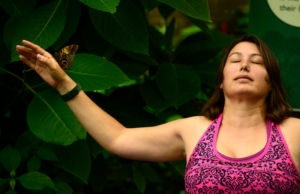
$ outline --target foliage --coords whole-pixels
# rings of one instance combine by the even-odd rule
[[[210,22],[208,5],[206,0],[159,0],[155,1],[139,0],[106,0],[100,1],[82,0],[78,1],[64,0],[45,1],[39,0],[21,0],[7,1],[1,0],[1,19],[0,24],[1,32],[0,47],[1,54],[0,61],[1,112],[0,193],[7,193],[115,193],[175,193],[184,189],[183,178],[184,162],[162,163],[137,162],[123,159],[108,153],[90,138],[55,90],[46,85],[36,74],[19,61],[15,48],[24,39],[32,41],[51,52],[55,51],[68,44],[74,43],[79,44],[79,50],[75,57],[73,67],[66,71],[73,79],[80,83],[89,96],[104,109],[128,127],[149,126],[169,121],[175,118],[197,115],[202,102],[206,100],[214,86],[215,74],[221,50],[232,38],[206,28],[206,22]],[[179,34],[182,38],[179,44],[175,44],[175,32],[177,21],[172,16],[175,11],[181,14],[196,26],[197,31],[190,34]],[[158,28],[149,24],[147,16],[154,9],[158,9],[163,18],[163,26]]]

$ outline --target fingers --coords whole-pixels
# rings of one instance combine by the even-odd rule
[[[25,57],[30,60],[36,60],[37,53],[38,54],[42,55],[51,59],[52,55],[39,46],[29,41],[25,40],[24,40],[22,41],[23,45],[17,45],[16,48],[17,52],[24,56]]]
[[[37,53],[33,52],[33,50],[24,46],[17,45],[16,47],[16,51],[21,55],[32,61],[36,60],[36,54]]]
[[[39,46],[29,41],[25,40],[22,41],[22,42],[25,47],[26,45],[26,47],[31,49],[35,54],[48,55],[49,55],[49,53]]]
[[[39,62],[45,63],[49,65],[55,65],[56,61],[54,59],[52,55],[39,46],[29,41],[25,40],[22,41],[23,45],[18,45],[16,46],[16,50],[20,55],[20,60],[26,64],[30,67],[34,69],[38,61]]]
[[[22,41],[23,45],[18,45],[16,46],[16,50],[20,55],[19,57],[21,61],[32,69],[43,79],[50,85],[55,88],[67,78],[69,79],[66,73],[57,62],[52,55],[39,46],[31,42],[24,40]]]
[[[27,58],[22,55],[19,56],[21,57],[19,57],[22,62],[30,67],[30,68],[35,69],[35,66],[36,64],[37,63],[33,62]]]

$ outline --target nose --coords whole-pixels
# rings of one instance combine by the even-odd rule
[[[242,63],[240,70],[240,71],[244,71],[249,72],[250,68],[247,62],[243,62],[245,63]]]

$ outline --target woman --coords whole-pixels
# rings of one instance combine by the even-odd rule
[[[186,159],[187,163],[185,177],[185,184],[187,193],[298,193],[299,182],[300,152],[300,128],[300,120],[289,116],[289,107],[285,100],[278,64],[275,58],[265,44],[255,36],[246,36],[232,44],[225,56],[221,65],[217,88],[214,94],[203,110],[203,116],[197,116],[181,119],[157,126],[136,128],[126,128],[116,120],[91,101],[86,94],[77,87],[75,82],[68,76],[51,55],[39,46],[27,41],[23,41],[24,46],[17,45],[16,49],[20,54],[20,59],[39,74],[45,81],[62,95],[68,97],[66,102],[87,131],[100,145],[109,151],[122,157],[138,160],[157,161],[172,161]]]

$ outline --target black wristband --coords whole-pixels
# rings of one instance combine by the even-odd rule
[[[82,89],[80,85],[80,84],[77,83],[75,87],[71,90],[65,94],[63,95],[61,95],[61,96],[64,101],[68,101],[72,99],[73,98],[78,95],[78,94]]]

